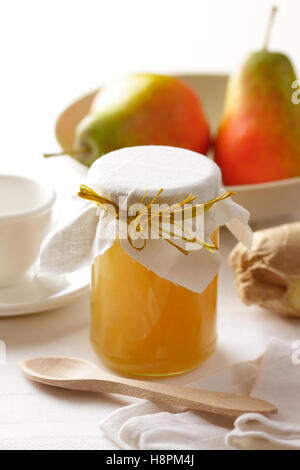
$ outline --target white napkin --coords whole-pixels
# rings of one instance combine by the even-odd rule
[[[292,356],[295,352],[289,343],[276,339],[272,339],[263,357],[255,361],[238,364],[211,377],[203,379],[190,385],[195,388],[200,388],[233,393],[249,394],[270,401],[279,408],[279,413],[268,418],[258,414],[245,414],[235,420],[230,418],[172,408],[168,408],[145,401],[140,401],[135,404],[124,407],[114,412],[101,423],[101,429],[105,435],[123,449],[158,449],[162,450],[193,449],[267,449],[300,449],[300,365],[292,361]]]
[[[135,235],[145,237],[146,243],[142,250],[132,248],[127,238],[127,209],[143,200],[148,205],[163,187],[163,191],[155,201],[158,205],[168,203],[168,210],[175,204],[186,199],[189,193],[198,197],[190,206],[197,204],[203,209],[193,221],[188,219],[185,206],[185,230],[192,235],[196,230],[199,240],[211,243],[210,235],[219,227],[226,224],[238,239],[250,249],[252,241],[252,232],[248,224],[249,212],[228,198],[217,202],[204,213],[204,203],[225,193],[221,186],[221,173],[216,164],[207,158],[189,150],[162,146],[143,146],[119,149],[98,159],[90,168],[87,177],[87,185],[99,194],[115,202],[126,215],[125,221],[116,217],[116,211],[109,212],[113,209],[106,204],[106,209],[102,209],[95,204],[88,204],[72,219],[47,236],[41,248],[40,261],[41,272],[57,274],[65,274],[93,264],[96,257],[102,254],[111,247],[115,240],[119,238],[123,250],[145,267],[161,277],[195,292],[201,293],[213,279],[219,270],[221,259],[219,251],[212,253],[199,244],[186,242],[170,235],[171,240],[179,246],[189,251],[189,257],[164,240],[136,232]],[[158,218],[151,220],[151,226],[157,236]],[[118,228],[125,228],[122,236],[118,237]],[[182,235],[180,220],[177,232]],[[164,215],[169,213],[164,207]]]
[[[110,214],[100,209],[94,204],[86,204],[77,215],[63,226],[58,228],[47,236],[41,248],[40,261],[40,270],[45,273],[62,274],[72,272],[92,264],[97,256],[101,255],[112,246],[116,238],[116,219]],[[131,247],[127,239],[121,239],[120,242],[123,249],[134,259],[161,277],[195,292],[201,293],[214,278],[219,269],[221,261],[221,255],[217,252],[212,253],[206,249],[191,251],[188,257],[163,240],[148,239],[144,249],[140,251]],[[252,231],[248,225],[249,213],[230,199],[226,199],[215,204],[205,215],[205,241],[211,244],[210,234],[217,228],[226,224],[233,234],[249,248],[252,242]],[[186,249],[185,242],[176,239],[177,244]]]

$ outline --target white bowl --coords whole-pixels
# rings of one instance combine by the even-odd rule
[[[268,183],[255,184],[226,187],[227,191],[229,188],[237,193],[232,197],[236,202],[248,209],[251,215],[250,222],[255,229],[300,220],[300,209],[299,205],[300,195],[300,177],[287,179]]]
[[[255,228],[293,221],[300,219],[299,196],[300,198],[300,177],[265,183],[225,187],[236,192],[233,198],[234,200],[249,210],[251,214],[251,223]],[[210,124],[212,135],[215,137],[223,110],[224,99],[228,77],[227,75],[197,74],[175,75],[194,87],[201,99],[205,112]],[[56,133],[57,139],[63,149],[72,148],[74,133],[76,127],[79,121],[87,114],[94,96],[98,90],[79,99],[70,105],[59,117],[56,124]],[[83,173],[87,172],[85,167],[79,163],[74,166]]]

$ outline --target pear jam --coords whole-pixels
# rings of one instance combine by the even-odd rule
[[[119,149],[102,156],[95,161],[89,170],[84,184],[80,184],[78,196],[86,202],[73,218],[49,236],[40,256],[42,269],[59,274],[69,273],[90,265],[92,273],[91,292],[91,341],[96,352],[105,365],[122,373],[149,376],[159,376],[180,374],[196,367],[213,352],[216,342],[217,278],[222,259],[219,248],[219,227],[225,225],[248,249],[252,247],[252,232],[248,224],[249,212],[230,199],[234,192],[222,189],[222,175],[220,169],[212,160],[201,154],[183,148],[155,145],[147,145]]]
[[[95,350],[105,365],[120,372],[131,374],[149,376],[158,376],[179,374],[195,368],[213,352],[216,342],[217,275],[201,294],[196,293],[160,277],[131,258],[121,247],[119,242],[115,242],[111,248],[96,259],[92,269],[92,299],[91,340]],[[218,243],[218,229],[211,240]]]

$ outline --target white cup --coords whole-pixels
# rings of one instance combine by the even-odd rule
[[[38,257],[41,244],[50,227],[52,208],[56,198],[55,191],[50,187],[27,177],[11,175],[0,175],[0,288],[6,287],[16,283],[25,278],[30,269],[34,264]]]

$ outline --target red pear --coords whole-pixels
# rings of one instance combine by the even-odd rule
[[[226,95],[224,113],[215,144],[215,160],[222,170],[224,185],[234,185],[266,182],[293,177],[300,175],[300,105],[293,103],[292,95],[295,91],[292,86],[296,79],[295,71],[288,57],[282,53],[270,52],[265,47],[263,50],[250,54],[240,68],[230,78]],[[271,33],[269,24],[267,37]],[[275,12],[273,8],[271,20]]]

